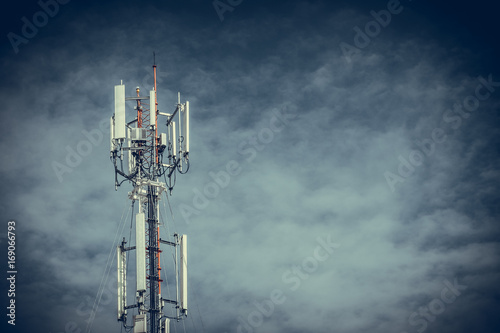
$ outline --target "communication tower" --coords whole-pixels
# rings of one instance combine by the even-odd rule
[[[179,92],[175,110],[171,113],[159,112],[158,107],[156,76],[156,63],[153,67],[154,84],[148,95],[141,96],[140,86],[136,88],[136,96],[127,97],[125,86],[122,82],[114,87],[115,111],[110,120],[110,157],[115,167],[115,190],[126,181],[134,187],[128,196],[132,203],[132,208],[137,201],[138,211],[135,217],[135,246],[128,246],[125,237],[117,249],[118,309],[117,319],[128,329],[133,328],[133,333],[169,333],[169,320],[181,320],[187,313],[187,236],[175,233],[171,239],[160,239],[159,203],[163,193],[170,195],[175,184],[176,173],[185,174],[189,169],[189,100],[181,104]],[[176,290],[175,299],[163,298],[161,290],[163,281],[161,272],[160,257],[162,252],[160,244],[174,247],[175,256],[174,265]],[[127,295],[127,255],[128,251],[135,251],[136,286],[135,297],[131,303]],[[163,311],[165,304],[169,304],[175,308],[175,315],[166,315]],[[128,324],[127,311],[135,308],[138,314],[133,316],[132,325]],[[132,120],[127,119],[127,102],[134,104]],[[160,132],[160,120],[164,120],[165,132]]]

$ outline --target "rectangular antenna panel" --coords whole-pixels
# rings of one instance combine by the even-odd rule
[[[161,133],[160,136],[160,146],[164,148],[168,145],[167,136],[167,134],[165,133]]]
[[[159,153],[162,153],[166,148],[168,146],[167,135],[166,133],[160,133],[158,143],[158,149]]]
[[[164,318],[166,319],[162,321],[161,330],[160,332],[163,333],[170,333],[170,319],[168,318]]]
[[[111,152],[115,151],[115,146],[113,141],[114,137],[114,121],[113,117],[110,117],[110,150]]]
[[[140,292],[146,291],[146,262],[145,229],[145,218],[144,213],[138,213],[136,216],[136,265],[137,291]]]
[[[181,302],[181,308],[184,313],[187,313],[187,304],[188,306],[187,299],[187,235],[182,235],[180,241],[180,278],[181,288],[180,292]]]
[[[117,248],[117,271],[118,287],[117,285],[118,293],[118,320],[122,319],[122,317],[126,312],[125,308],[126,304],[126,258],[125,253],[119,245]]]
[[[125,102],[125,85],[116,85],[114,90],[115,104],[115,108],[114,139],[125,139],[126,137],[125,127],[126,123]]]
[[[175,156],[177,155],[177,139],[176,130],[176,126],[175,122],[171,122],[172,130],[172,148],[173,150],[172,155]]]
[[[122,265],[123,269],[123,303],[124,313],[126,316],[127,312],[126,306],[127,300],[127,268],[126,259],[127,259],[125,250],[122,253],[123,261]]]
[[[183,126],[182,133],[184,137],[183,140],[183,145],[182,150],[186,153],[190,152],[189,151],[189,101],[186,101],[185,108],[183,115],[183,119],[182,124]]]
[[[134,318],[134,333],[147,333],[146,326],[147,328],[146,319],[146,315],[144,314],[140,314],[142,315],[135,315]]]
[[[150,92],[150,125],[152,125],[156,126],[156,91],[152,90]]]
[[[133,156],[132,154],[132,150],[129,149],[128,152],[128,173],[132,173],[132,171],[135,165],[135,161]],[[127,128],[127,136],[129,139],[129,147],[132,147],[131,136],[131,129],[129,128]]]

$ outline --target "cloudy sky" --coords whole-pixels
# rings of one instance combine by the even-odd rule
[[[7,325],[7,273],[2,280],[2,332],[120,332],[122,326],[116,321],[115,260],[112,252],[119,240],[130,235],[130,183],[114,191],[114,171],[109,159],[108,120],[113,112],[113,86],[123,81],[130,96],[137,85],[151,90],[153,50],[158,67],[159,111],[173,111],[178,90],[191,104],[191,168],[188,174],[179,176],[170,200],[172,215],[164,195],[161,204],[164,239],[176,232],[189,236],[189,317],[171,326],[172,332],[338,332],[345,333],[498,332],[500,235],[498,199],[499,171],[500,85],[498,7],[490,1],[436,3],[422,0],[336,1],[187,0],[183,1],[29,1],[2,10],[0,59],[1,132],[0,199],[2,270],[7,271],[7,221],[16,221],[16,326]],[[164,249],[165,271],[173,268],[170,249]],[[133,297],[133,272],[130,266],[130,303]]]

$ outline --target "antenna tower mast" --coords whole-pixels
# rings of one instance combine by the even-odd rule
[[[110,157],[115,168],[115,190],[124,182],[128,181],[134,188],[128,193],[133,206],[138,202],[138,211],[135,217],[135,246],[128,246],[125,237],[117,249],[118,305],[118,320],[127,328],[133,328],[133,333],[169,333],[169,320],[179,320],[187,315],[187,236],[175,233],[171,239],[162,239],[160,235],[159,204],[163,193],[170,195],[175,184],[176,173],[185,174],[189,168],[189,101],[181,103],[179,94],[175,109],[171,114],[160,112],[158,108],[156,73],[156,64],[154,60],[153,69],[154,85],[148,96],[141,96],[140,87],[136,87],[136,96],[126,97],[123,83],[114,87],[115,110],[110,120]],[[163,298],[161,289],[162,285],[162,268],[160,264],[162,250],[160,245],[172,246],[175,250],[174,270],[176,285],[175,299]],[[134,250],[136,259],[135,297],[130,305],[127,296],[127,253]],[[134,103],[134,118],[127,122],[126,101]],[[127,312],[131,309],[136,309],[138,315],[134,315],[132,325],[127,325]],[[171,304],[175,309],[175,315],[166,315],[163,311],[165,304]],[[159,133],[159,119],[165,119],[166,132]]]

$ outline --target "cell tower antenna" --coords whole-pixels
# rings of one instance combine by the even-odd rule
[[[118,321],[121,321],[126,329],[133,328],[134,333],[169,333],[169,320],[180,320],[187,315],[187,236],[178,234],[168,235],[166,240],[160,237],[159,204],[163,193],[172,192],[175,182],[177,172],[184,175],[189,169],[189,101],[181,103],[179,94],[175,110],[171,114],[158,111],[155,52],[153,52],[153,69],[154,85],[148,96],[141,96],[140,87],[136,87],[136,96],[126,97],[123,81],[114,87],[115,109],[110,121],[110,157],[115,169],[115,190],[125,182],[132,184],[132,191],[128,193],[129,200],[139,203],[135,221],[135,246],[128,246],[131,240],[124,239],[117,248],[118,306]],[[174,247],[175,258],[176,295],[182,295],[173,299],[167,299],[162,296],[162,273],[165,269],[160,266],[161,245]],[[135,298],[127,298],[127,252],[135,250],[136,271],[135,278]],[[127,122],[126,101],[135,102],[133,120]],[[133,316],[132,323],[128,325],[127,311],[132,309],[138,313]],[[159,132],[159,117],[165,118],[165,132]],[[174,315],[164,314],[165,304],[171,304]]]

